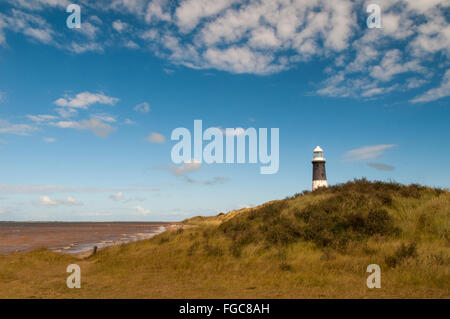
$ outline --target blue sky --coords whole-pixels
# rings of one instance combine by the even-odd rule
[[[335,184],[362,177],[450,188],[450,59],[450,2],[442,0],[376,1],[381,7],[382,29],[367,29],[366,1],[253,1],[151,0],[79,1],[82,22],[80,30],[66,27],[68,0],[37,0],[32,1],[1,1],[0,6],[0,220],[99,220],[179,220],[196,215],[211,215],[288,196],[311,187],[312,148],[320,144],[327,160],[328,183]],[[171,131],[180,126],[192,130],[195,119],[203,120],[203,128],[280,128],[280,166],[277,175],[259,175],[260,164],[201,164],[190,169],[174,168],[170,154],[175,142],[170,140]]]

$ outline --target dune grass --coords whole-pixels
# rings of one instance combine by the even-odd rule
[[[270,202],[258,207],[235,211],[211,217],[196,217],[182,222],[192,227],[167,232],[148,240],[108,248],[84,260],[43,250],[0,256],[0,298],[319,298],[450,298],[450,191],[414,185],[405,186],[394,183],[371,182],[364,180],[355,181],[312,192],[305,192],[283,200]],[[66,285],[66,266],[75,262],[81,267],[82,289],[68,289]],[[378,264],[381,268],[381,289],[366,288],[366,269],[369,264]]]

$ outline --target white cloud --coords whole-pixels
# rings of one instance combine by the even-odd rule
[[[21,11],[22,10],[12,9],[9,15],[7,15],[0,13],[0,29],[8,29],[12,31],[17,33],[21,33],[34,40],[37,40],[45,44],[54,44],[54,37],[55,33],[50,25],[42,18],[37,15],[32,14]],[[5,43],[4,35],[2,35],[1,42]]]
[[[142,39],[150,41],[155,40],[159,38],[159,34],[158,30],[153,28],[153,29],[146,30],[141,32],[142,33],[138,36]]]
[[[90,131],[95,135],[103,138],[110,134],[110,133],[116,129],[110,125],[96,118],[92,118],[88,120],[76,121],[60,121],[49,124],[61,128],[68,128],[80,130],[86,130]]]
[[[146,102],[142,102],[144,103],[141,103],[135,106],[133,109],[138,112],[144,113],[144,114],[149,112],[150,110],[150,105]]]
[[[150,134],[146,139],[148,142],[162,144],[165,142],[165,138],[162,134],[155,132],[154,132]]]
[[[405,81],[406,83],[407,88],[410,89],[417,88],[423,85],[428,82],[427,80],[416,78],[410,78]]]
[[[140,215],[145,216],[149,215],[150,213],[151,215],[151,211],[148,209],[143,208],[143,207],[139,205],[132,208],[137,211]]]
[[[126,120],[125,118],[124,124],[129,125],[135,125],[136,123],[132,120],[127,118]]]
[[[380,144],[382,145],[367,146],[349,151],[344,155],[344,160],[347,161],[357,161],[362,160],[373,159],[378,157],[383,154],[386,150],[394,147],[398,145],[392,144]]]
[[[207,0],[187,0],[182,2],[175,12],[176,20],[177,25],[185,32],[192,30],[198,23],[202,18],[210,17],[217,14],[230,6],[238,0],[217,0],[213,1]]]
[[[138,49],[139,47],[139,46],[136,42],[129,40],[131,41],[127,41],[124,45],[126,47],[130,49]]]
[[[339,52],[347,48],[356,25],[355,3],[348,1],[332,1],[318,0],[293,2],[282,0],[263,1],[251,0],[245,2],[234,0],[187,0],[172,6],[174,13],[172,18],[167,7],[168,1],[151,1],[147,15],[147,23],[166,23],[169,28],[157,31],[151,30],[141,37],[153,42],[157,42],[166,49],[156,48],[157,54],[168,57],[172,62],[194,68],[214,68],[235,73],[246,73],[265,74],[277,72],[289,68],[293,63],[307,59],[314,55],[322,56],[331,51]],[[174,31],[173,24],[177,26],[180,32]]]
[[[281,63],[273,63],[275,59],[273,55],[266,53],[256,52],[246,47],[230,47],[223,50],[215,48],[208,48],[204,54],[204,57],[209,65],[213,65],[217,68],[236,73],[250,73],[263,74],[277,72],[285,68]]]
[[[79,32],[87,37],[91,40],[94,40],[97,36],[97,35],[101,30],[100,28],[88,22],[82,22],[81,26],[82,27],[78,29],[74,29],[78,32]]]
[[[210,186],[218,184],[222,184],[228,181],[230,178],[222,177],[214,177],[208,180],[200,180],[194,179],[188,176],[189,173],[197,171],[201,168],[201,162],[196,161],[195,159],[191,159],[190,161],[182,164],[178,166],[170,165],[172,164],[161,166],[155,167],[155,169],[162,169],[167,170],[175,176],[180,178],[187,183],[191,184],[210,185]]]
[[[249,41],[250,46],[257,48],[265,48],[276,47],[280,45],[280,40],[276,37],[274,29],[270,28],[260,28],[252,31],[252,35]]]
[[[140,197],[129,198],[125,198],[123,192],[119,191],[119,192],[109,196],[110,199],[117,202],[122,202],[126,203],[130,202],[137,201],[141,202],[146,200],[146,198]]]
[[[183,175],[180,177],[183,177],[186,182],[192,184],[211,185],[222,184],[228,181],[229,179],[230,178],[222,177],[215,177],[209,180],[197,180],[193,179],[188,176]]]
[[[128,11],[128,12],[140,15],[145,11],[145,5],[147,1],[148,0],[113,0],[111,3],[111,0],[106,1],[106,3],[110,8],[114,9],[119,12]]]
[[[415,56],[423,57],[440,51],[449,56],[450,54],[450,25],[447,18],[444,15],[442,11],[435,9],[425,14],[426,22],[416,26],[417,34],[415,38],[409,43],[409,47]],[[450,6],[450,2],[447,0],[447,7]]]
[[[95,16],[91,16],[90,15],[89,20],[98,25],[102,25],[103,23],[103,22],[99,17],[94,15]]]
[[[87,52],[103,52],[104,50],[103,46],[101,44],[94,42],[83,42],[85,43],[79,42],[73,42],[66,46],[66,49],[77,54],[81,54]]]
[[[90,118],[94,118],[100,121],[111,123],[115,123],[117,121],[115,117],[107,114],[95,114],[90,116],[92,117]]]
[[[69,0],[7,0],[10,2],[14,3],[19,6],[29,10],[42,10],[46,7],[57,7],[66,8],[68,4],[70,4]]]
[[[55,111],[63,118],[69,118],[77,115],[78,111],[75,109],[67,107],[63,107],[65,108],[56,108]]]
[[[39,123],[46,122],[48,121],[57,119],[59,117],[52,115],[27,115],[27,118],[34,122]]]
[[[168,0],[153,0],[148,3],[147,10],[145,16],[145,21],[149,23],[153,22],[164,21],[170,21],[171,19],[171,15],[167,8],[168,2]]]
[[[440,86],[429,90],[424,93],[421,95],[411,100],[412,103],[424,102],[428,102],[432,101],[449,96],[450,96],[450,69],[448,69],[445,73],[441,82]]]
[[[394,86],[387,87],[367,86],[367,87],[362,89],[361,96],[364,97],[370,97],[382,94],[385,94],[397,88],[399,86],[395,85],[392,85]]]
[[[47,143],[52,143],[56,142],[56,139],[54,138],[43,138],[43,141]]]
[[[220,127],[217,128],[222,132],[222,134],[230,136],[237,136],[245,134],[246,131],[242,128],[240,127],[228,130],[224,128]]]
[[[445,56],[450,56],[450,24],[444,16],[445,11],[450,5],[450,1],[446,0],[420,1],[398,0],[381,0],[377,3],[382,7],[382,29],[372,30],[366,28],[361,30],[361,36],[354,39],[352,46],[347,48],[345,55],[347,63],[341,64],[336,63],[336,67],[329,70],[330,78],[323,82],[317,93],[323,95],[343,97],[370,97],[384,94],[396,90],[408,90],[416,88],[424,84],[425,80],[409,82],[404,85],[393,85],[383,86],[383,82],[390,82],[398,75],[404,73],[415,73],[422,77],[433,74],[432,67],[426,65],[435,58],[433,54],[440,52]],[[399,40],[407,43],[404,47],[398,46]]]
[[[50,43],[52,40],[52,34],[51,30],[47,29],[27,28],[25,29],[24,29],[23,33],[44,43]]]
[[[82,203],[76,200],[71,196],[69,196],[64,202],[65,204],[70,205],[82,205]]]
[[[6,120],[0,119],[0,134],[10,134],[26,136],[30,135],[33,132],[37,130],[37,128],[33,126],[26,124],[13,124]]]
[[[39,202],[41,205],[48,206],[58,206],[62,205],[69,206],[78,206],[83,205],[82,203],[74,199],[72,196],[68,196],[66,199],[52,200],[49,196],[45,195],[41,195],[40,198]]]
[[[415,71],[416,72],[420,72],[424,70],[424,68],[420,66],[419,60],[415,60],[407,62],[402,62],[402,55],[399,49],[395,49],[386,52],[380,64],[372,67],[370,72],[372,77],[381,81],[390,81],[394,75],[402,73]]]
[[[169,165],[169,170],[176,176],[181,176],[186,174],[187,173],[196,171],[200,169],[201,167],[201,163],[193,159],[191,161],[184,163],[183,164],[179,166],[175,166]]]
[[[407,37],[412,35],[414,32],[412,27],[413,23],[408,19],[402,15],[397,13],[391,12],[392,13],[382,14],[382,24],[383,32],[394,38],[399,39],[403,39]]]
[[[0,193],[17,194],[35,194],[44,193],[48,194],[53,193],[68,193],[68,192],[72,193],[76,192],[89,193],[112,192],[114,191],[114,189],[106,188],[98,188],[92,187],[88,188],[70,187],[63,186],[41,185],[18,185],[0,184]]]
[[[89,105],[96,104],[100,104],[113,105],[117,103],[119,99],[118,98],[110,97],[100,93],[96,94],[88,92],[83,92],[78,94],[74,97],[67,96],[58,99],[53,103],[59,106],[87,109]]]
[[[382,29],[372,30],[367,28],[361,17],[365,17],[367,1],[353,0],[199,0],[172,1],[168,0],[97,0],[89,8],[97,11],[114,10],[114,20],[104,24],[104,38],[97,35],[102,31],[97,25],[103,23],[91,16],[86,19],[86,27],[80,31],[87,36],[75,40],[67,36],[58,28],[48,23],[40,10],[49,7],[61,7],[66,1],[50,0],[8,1],[13,8],[0,14],[0,44],[6,44],[5,34],[7,29],[44,43],[79,54],[90,51],[100,52],[114,46],[126,47],[130,49],[149,48],[152,53],[174,64],[196,69],[217,69],[233,73],[270,74],[301,66],[311,60],[335,60],[327,68],[327,79],[318,86],[316,93],[329,96],[373,98],[396,90],[408,90],[418,87],[413,85],[398,85],[386,84],[402,74],[417,73],[410,77],[422,77],[425,72],[433,74],[433,62],[450,57],[450,25],[448,19],[449,0],[377,0],[382,9]],[[66,97],[59,100],[60,104],[69,105],[72,101]]]
[[[122,199],[124,195],[123,194],[122,192],[117,192],[116,194],[112,195],[109,196],[110,199],[114,201],[118,201]]]
[[[123,31],[124,31],[129,28],[129,25],[127,23],[123,22],[120,20],[115,20],[112,24],[113,29],[120,33]]]
[[[406,0],[407,5],[412,9],[418,12],[423,13],[428,10],[440,4],[448,7],[450,4],[448,0],[443,0],[445,1],[439,0]]]

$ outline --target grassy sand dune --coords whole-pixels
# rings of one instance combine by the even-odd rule
[[[416,185],[404,186],[393,183],[369,182],[365,180],[358,180],[311,193],[306,192],[283,200],[212,217],[194,217],[182,223],[190,227],[175,229],[148,240],[107,248],[88,258],[82,260],[44,250],[0,256],[0,298],[7,298],[292,298],[378,298],[393,297],[450,298],[450,192]],[[75,262],[81,267],[82,289],[68,289],[66,285],[66,266]],[[366,269],[369,264],[378,264],[381,268],[381,289],[366,288]]]

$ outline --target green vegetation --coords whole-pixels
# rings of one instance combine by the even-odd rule
[[[394,183],[372,182],[363,179],[311,192],[305,192],[286,199],[211,217],[196,217],[183,221],[184,229],[169,231],[149,240],[104,249],[93,256],[83,260],[42,250],[22,254],[0,255],[0,297],[7,298],[21,297],[94,298],[266,298],[365,298],[391,297],[450,298],[450,191],[414,185],[405,186]],[[69,263],[78,263],[82,270],[82,289],[67,289],[65,282],[67,275],[65,269]],[[381,266],[382,289],[370,289],[366,288],[366,266],[374,263]]]
[[[437,189],[430,189],[416,185],[404,186],[393,183],[369,182],[363,179],[326,189],[322,189],[313,193],[307,192],[285,200],[272,202],[261,207],[222,223],[218,228],[233,241],[233,245],[239,247],[251,243],[265,242],[269,245],[286,245],[300,240],[313,242],[319,247],[331,247],[344,251],[350,241],[365,241],[369,238],[376,235],[382,236],[397,237],[401,231],[399,227],[395,225],[394,219],[387,210],[395,210],[397,203],[394,198],[407,200],[411,198],[418,199],[427,193],[430,197],[437,197],[445,191]]]

